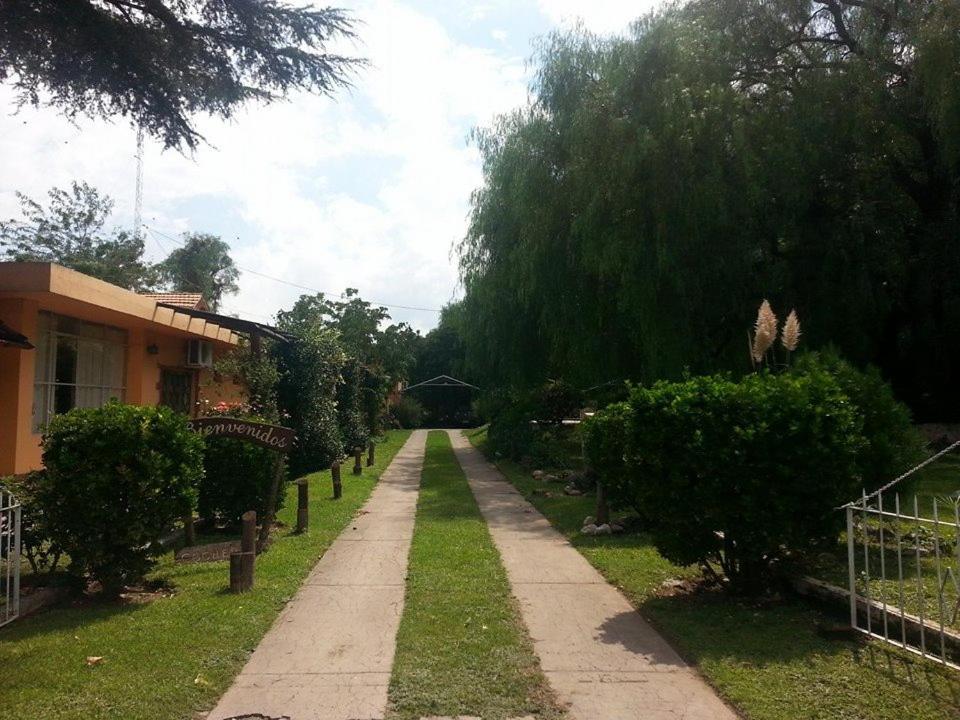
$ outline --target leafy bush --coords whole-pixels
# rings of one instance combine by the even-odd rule
[[[925,441],[913,425],[909,409],[896,399],[889,384],[885,382],[876,368],[870,367],[862,371],[841,358],[835,351],[807,353],[800,358],[792,372],[805,373],[827,372],[835,378],[862,418],[865,441],[858,459],[859,474],[867,490],[872,490],[889,481],[920,461],[925,455]]]
[[[347,455],[352,454],[354,447],[366,447],[370,436],[368,420],[364,411],[362,400],[362,382],[364,373],[362,364],[356,359],[350,358],[345,363],[341,372],[341,381],[337,390],[338,423],[343,441],[343,450]]]
[[[633,506],[631,489],[623,485],[628,482],[625,470],[625,455],[627,435],[627,429],[632,411],[629,402],[620,402],[609,405],[584,421],[582,428],[584,442],[585,460],[588,466],[604,484],[607,493],[622,499],[621,506]]]
[[[421,427],[423,423],[424,411],[422,404],[415,399],[411,397],[404,395],[393,405],[392,410],[393,416],[400,428],[409,429],[415,429]]]
[[[334,332],[320,326],[303,324],[285,328],[296,332],[296,342],[275,346],[280,372],[278,391],[281,407],[289,414],[291,427],[296,431],[297,441],[290,458],[292,474],[297,476],[328,467],[333,460],[341,457],[344,442],[337,420],[336,391],[345,357]]]
[[[581,405],[582,395],[579,390],[564,381],[556,380],[550,380],[532,393],[531,402],[535,419],[542,424],[561,424],[564,419],[576,415]]]
[[[125,584],[141,579],[162,550],[157,543],[163,533],[193,507],[196,486],[203,476],[203,440],[188,428],[185,417],[165,407],[137,407],[112,402],[99,409],[76,409],[52,419],[43,437],[43,460],[47,471],[38,477],[36,496],[43,510],[51,539],[69,555],[71,574],[100,581],[106,594],[117,594]]]
[[[265,517],[266,507],[275,469],[276,451],[233,438],[209,436],[204,439],[204,476],[198,487],[198,513],[202,517],[233,526],[238,523],[242,514],[249,510],[255,510],[260,518]],[[230,417],[259,422],[267,422],[264,418],[252,414],[252,407],[243,404],[231,405],[222,403],[212,408],[208,415]],[[282,490],[277,497],[277,510],[283,506],[285,494]]]
[[[38,575],[55,572],[62,554],[61,546],[51,540],[47,516],[37,498],[37,490],[43,471],[37,471],[18,476],[0,478],[0,487],[4,487],[14,495],[21,504],[21,551],[27,559],[34,574]]]
[[[531,415],[528,409],[520,403],[502,408],[491,421],[488,432],[488,444],[492,451],[502,456],[517,459],[529,454],[535,437],[534,427],[531,422]]]
[[[834,509],[854,495],[859,488],[858,463],[863,447],[862,421],[836,380],[826,372],[812,370],[806,373],[756,374],[737,382],[718,376],[698,377],[675,383],[665,382],[632,391],[627,426],[627,472],[622,483],[610,492],[611,503],[640,506],[658,548],[668,559],[683,564],[716,560],[735,584],[750,590],[760,587],[773,560],[786,548],[796,550],[836,537],[844,517]]]

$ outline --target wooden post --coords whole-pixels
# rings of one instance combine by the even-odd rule
[[[256,521],[257,515],[255,510],[249,510],[241,516],[242,527],[241,540],[241,552],[255,552],[256,527]]]
[[[273,522],[275,518],[276,506],[284,469],[284,457],[278,453],[275,461],[274,476],[271,485],[266,508],[265,515],[262,519],[260,531],[256,549],[257,554],[262,553],[266,547]]]
[[[255,511],[251,510],[244,513],[241,517],[242,528],[241,533],[241,550],[230,554],[230,592],[235,593],[240,593],[250,590],[253,586],[254,579],[256,532],[256,521],[257,515]]]
[[[367,466],[369,467],[375,465],[375,442],[371,439],[368,445],[368,449]]]
[[[340,499],[342,495],[342,487],[340,465],[336,460],[331,463],[331,472],[333,488],[333,495],[334,499]]]
[[[254,576],[255,552],[235,552],[230,554],[230,591],[233,593],[241,593],[250,590],[253,586]]]
[[[362,475],[362,448],[358,446],[354,448],[354,460],[353,475]]]
[[[302,478],[297,481],[298,487],[298,503],[296,533],[302,533],[308,529],[309,517],[308,498],[309,486],[307,478]]]
[[[604,487],[602,481],[598,479],[596,486],[596,508],[595,512],[596,518],[595,525],[609,524],[609,509],[605,494]]]
[[[196,536],[194,524],[193,512],[189,512],[184,515],[183,521],[184,527],[184,545],[187,547],[193,547],[196,543]]]

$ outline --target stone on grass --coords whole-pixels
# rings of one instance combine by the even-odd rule
[[[544,480],[545,474],[543,470],[535,470],[531,473],[534,480],[540,481]]]
[[[561,478],[554,474],[547,474],[543,476],[543,481],[549,483],[553,483],[562,482]]]
[[[587,516],[584,520],[582,524],[585,526],[595,524],[595,518],[592,516]]]
[[[613,534],[616,534],[624,532],[624,528],[622,525],[615,523],[610,523],[610,529]]]
[[[572,486],[568,485],[564,489],[565,494],[569,496],[580,496],[584,493],[578,489]]]
[[[611,526],[605,523],[596,527],[596,535],[608,535],[612,534]]]
[[[597,534],[598,529],[596,525],[592,523],[584,525],[581,530],[581,534],[587,535],[589,536]]]

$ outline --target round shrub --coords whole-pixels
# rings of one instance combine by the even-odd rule
[[[718,376],[695,377],[681,382],[665,382],[632,391],[627,429],[626,452],[628,470],[617,500],[622,503],[629,497],[642,511],[657,548],[669,559],[680,564],[718,562],[729,579],[743,589],[756,590],[763,585],[772,562],[786,549],[799,550],[837,537],[844,516],[834,509],[859,491],[858,462],[864,443],[862,419],[835,379],[824,371],[811,371],[804,373],[756,374],[737,382]]]
[[[226,437],[206,437],[204,443],[204,476],[198,487],[198,512],[201,517],[230,526],[237,525],[243,512],[254,509],[260,519],[264,516],[275,469],[276,451],[240,440]],[[257,422],[266,422],[263,418],[250,414],[247,406],[239,405],[233,406],[222,404],[212,409],[211,415],[230,417]],[[277,509],[282,508],[285,494],[282,490],[277,497]]]
[[[619,402],[607,406],[585,420],[581,426],[583,434],[585,459],[589,468],[595,472],[599,480],[603,482],[608,502],[614,507],[621,509],[634,506],[635,499],[632,486],[625,471],[626,432],[632,411],[629,402]]]
[[[913,424],[909,409],[895,398],[892,389],[874,366],[862,370],[841,358],[835,351],[806,353],[799,360],[791,371],[804,374],[826,372],[835,378],[862,418],[865,441],[858,458],[858,471],[865,489],[871,491],[884,484],[919,462],[925,455],[925,442]]]
[[[43,508],[46,526],[52,541],[71,558],[70,571],[74,576],[100,581],[106,594],[120,593],[124,585],[140,580],[152,565],[154,558],[163,552],[158,543],[160,536],[193,507],[196,486],[203,475],[203,440],[188,428],[186,418],[165,407],[139,407],[112,402],[99,409],[76,409],[52,419],[43,437],[43,460],[47,471],[39,476],[35,496]]]
[[[392,407],[391,411],[393,416],[400,428],[407,429],[415,429],[422,426],[424,418],[424,406],[414,398],[404,395]]]

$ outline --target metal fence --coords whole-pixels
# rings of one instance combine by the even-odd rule
[[[914,493],[902,497],[899,488],[905,480],[932,463],[960,449],[960,443],[955,443],[878,490],[844,506],[846,513],[850,621],[853,628],[869,636],[955,669],[960,669],[960,509],[960,493],[942,496],[920,497]],[[960,488],[959,472],[955,487]]]
[[[0,627],[17,618],[20,608],[20,574],[21,560],[20,556],[21,544],[21,506],[15,496],[0,487]]]

